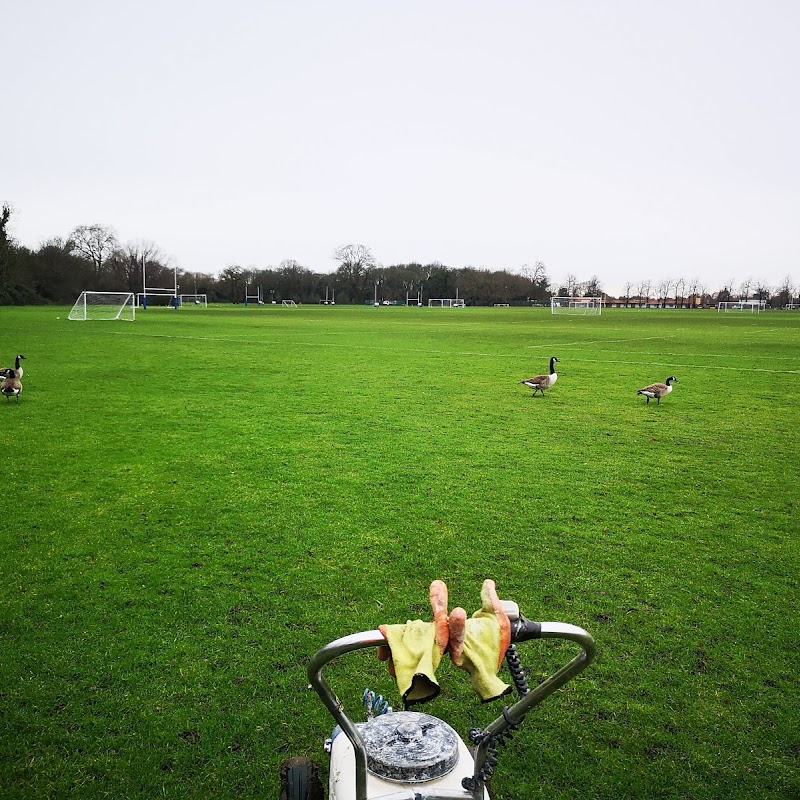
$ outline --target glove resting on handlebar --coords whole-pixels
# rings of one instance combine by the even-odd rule
[[[450,639],[448,649],[456,666],[468,672],[472,686],[483,702],[494,700],[508,693],[512,687],[503,681],[497,675],[510,642],[510,622],[497,595],[494,581],[487,579],[483,585],[481,593],[482,607],[468,619],[463,608],[454,608],[449,618]]]
[[[409,621],[404,625],[382,625],[378,628],[388,643],[388,647],[379,647],[378,656],[383,660],[388,660],[388,669],[395,678],[406,708],[435,698],[441,690],[434,674],[447,647],[449,636],[447,613],[447,588],[443,581],[432,581],[429,596],[434,622],[425,622],[421,620]]]
[[[405,624],[385,625],[379,626],[380,633],[386,638],[391,652],[389,670],[395,676],[399,690],[406,708],[433,699],[439,694],[440,688],[434,673],[441,660],[441,652],[436,642],[434,623],[415,620]],[[378,656],[385,656],[385,651]]]

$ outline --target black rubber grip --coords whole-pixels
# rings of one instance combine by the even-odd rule
[[[521,615],[518,619],[511,621],[511,642],[521,642],[533,639],[537,639],[541,637],[541,623],[532,621]]]

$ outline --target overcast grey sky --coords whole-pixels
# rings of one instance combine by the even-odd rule
[[[275,2],[248,0],[139,0],[125,4],[106,0],[5,0],[0,18],[0,55],[4,71],[0,133],[0,199],[13,205],[12,234],[29,248],[84,223],[113,226],[121,241],[150,240],[184,270],[215,273],[231,264],[264,268],[291,258],[314,270],[331,271],[333,249],[349,241],[366,244],[383,265],[414,261],[515,270],[541,259],[556,284],[571,272],[581,281],[597,275],[607,292],[619,291],[627,280],[699,277],[712,289],[751,277],[775,285],[788,276],[800,282],[800,46],[800,3],[795,0],[652,2],[645,0],[530,0],[515,2],[346,0]]]

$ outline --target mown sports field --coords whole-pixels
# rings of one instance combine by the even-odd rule
[[[68,308],[2,308],[2,367],[19,351],[27,356],[20,403],[0,401],[4,445],[0,580],[0,793],[3,798],[278,798],[278,763],[289,755],[309,755],[324,763],[322,744],[333,722],[306,682],[305,664],[321,645],[348,633],[429,615],[427,587],[437,577],[449,584],[451,604],[477,609],[481,582],[489,576],[530,618],[577,623],[595,636],[599,655],[587,671],[533,712],[501,755],[492,789],[494,798],[796,797],[800,791],[799,641],[800,315],[790,312],[740,314],[692,311],[607,310],[599,317],[552,316],[548,309],[442,309],[300,306],[140,311],[135,322],[68,322]],[[423,709],[447,720],[462,735],[496,717],[499,704],[481,707],[463,674],[444,661],[437,672],[443,694]],[[358,720],[360,695],[368,685],[399,707],[396,687],[373,655],[362,652],[330,669],[329,681]],[[533,683],[572,655],[570,648],[535,642],[519,648]],[[551,356],[558,356],[558,383],[541,398],[518,382],[546,371]],[[660,406],[636,396],[636,389],[672,374],[679,382]]]

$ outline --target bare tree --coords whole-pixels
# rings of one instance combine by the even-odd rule
[[[630,294],[633,284],[631,280],[626,281],[624,286],[625,298],[625,307],[627,308],[629,304]]]
[[[521,270],[522,275],[531,283],[529,300],[542,301],[546,300],[549,289],[550,280],[547,271],[546,265],[542,261],[538,261],[531,267],[525,264]]]
[[[758,300],[763,304],[768,301],[771,295],[771,290],[768,284],[762,279],[755,280],[755,294]]]
[[[793,303],[795,289],[792,283],[791,277],[787,275],[777,289],[775,297],[780,307],[784,307]]]
[[[679,278],[674,281],[675,293],[676,307],[683,308],[684,302],[684,294],[686,283],[685,278]]]
[[[574,297],[572,296],[577,296],[578,287],[578,283],[577,278],[574,274],[570,273],[566,276],[564,285],[567,291],[567,296]]]
[[[69,239],[73,246],[74,252],[90,261],[93,265],[96,273],[100,273],[103,265],[112,252],[118,248],[118,243],[113,229],[99,224],[85,226],[78,226],[71,232]]]
[[[8,226],[12,213],[11,207],[7,204],[3,204],[0,214],[0,288],[4,287],[11,271],[11,264],[15,253],[13,240],[8,231]]]
[[[350,297],[351,302],[363,300],[370,271],[376,266],[376,261],[370,249],[362,244],[349,244],[338,247],[335,251],[333,257],[339,264],[337,275],[345,291]]]
[[[698,304],[697,302],[699,283],[697,278],[694,277],[689,280],[687,288],[689,304],[691,308],[695,308]]]
[[[740,288],[740,299],[745,300],[749,299],[750,288],[753,283],[753,279],[749,277],[742,281]]]
[[[602,288],[600,280],[598,276],[594,275],[585,283],[584,290],[584,296],[591,297],[599,297],[602,293]]]
[[[639,282],[637,290],[639,295],[640,301],[644,301],[644,306],[647,307],[651,288],[651,283],[650,279],[643,279]]]
[[[245,272],[241,266],[237,265],[230,265],[221,272],[220,279],[221,282],[228,282],[228,293],[230,301],[234,303],[238,302],[237,298],[240,294],[244,297],[243,281]],[[240,286],[242,286],[242,292],[238,291]]]
[[[542,261],[537,261],[532,267],[526,264],[521,267],[521,274],[528,279],[532,283],[537,284],[547,280],[547,275],[546,266]]]
[[[143,288],[143,279],[142,268],[144,262],[149,281],[153,281],[156,272],[160,273],[167,269],[167,259],[162,255],[157,246],[152,242],[141,240],[126,243],[123,247],[118,247],[108,257],[105,263],[108,270],[112,277],[119,281],[120,285],[132,292],[141,292]]]
[[[657,300],[659,300],[662,308],[666,308],[666,302],[672,282],[670,279],[663,279],[659,281],[657,289],[658,295]]]

